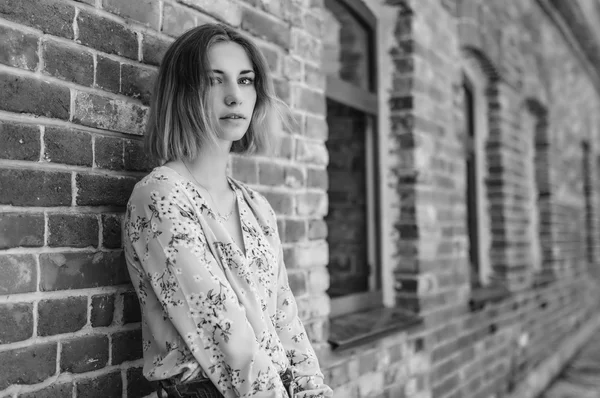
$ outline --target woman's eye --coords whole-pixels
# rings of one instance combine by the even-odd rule
[[[253,84],[254,80],[254,79],[246,77],[239,79],[240,84],[249,85]]]
[[[221,79],[216,77],[211,77],[210,80],[210,84],[213,85],[220,83],[221,83]]]

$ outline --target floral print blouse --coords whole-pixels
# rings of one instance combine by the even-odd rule
[[[238,247],[195,185],[172,169],[162,166],[156,168],[136,185],[128,203],[124,224],[123,242],[128,270],[139,299],[142,312],[142,328],[145,377],[151,381],[175,377],[182,381],[209,378],[226,398],[241,397],[255,397],[282,398],[287,396],[279,374],[291,367],[298,385],[296,398],[331,397],[333,392],[324,382],[317,358],[298,315],[296,303],[289,286],[274,211],[263,196],[230,178],[229,182],[236,195],[245,251]]]

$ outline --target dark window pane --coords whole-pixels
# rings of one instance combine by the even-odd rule
[[[473,94],[469,86],[464,84],[464,111],[466,150],[466,173],[466,182],[467,218],[467,222],[469,242],[469,258],[471,266],[471,279],[474,284],[479,283],[479,254],[478,223],[477,210],[478,206],[477,193],[477,169],[476,164],[477,154],[475,144],[474,101]]]
[[[324,32],[323,41],[324,45],[323,60],[323,69],[326,74],[346,81],[366,90],[372,90],[370,60],[371,56],[370,49],[374,47],[370,30],[345,6],[338,0],[327,0],[324,15]]]
[[[329,128],[329,138],[326,144],[330,155],[330,162],[327,169],[329,178],[329,212],[325,219],[328,226],[328,238],[330,259],[328,267],[331,279],[329,294],[332,298],[369,290],[367,195],[366,180],[367,176],[365,134],[367,127],[367,115],[357,110],[327,99],[327,121]]]

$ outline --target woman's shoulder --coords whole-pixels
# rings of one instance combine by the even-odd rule
[[[164,195],[180,192],[182,192],[183,184],[183,178],[176,172],[168,167],[160,166],[155,168],[135,185],[130,196],[130,202],[140,200],[144,200],[150,196],[155,194]]]

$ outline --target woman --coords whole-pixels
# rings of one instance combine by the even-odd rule
[[[332,390],[324,384],[318,361],[297,313],[297,307],[289,286],[274,212],[263,196],[226,175],[229,152],[246,153],[265,151],[282,119],[265,59],[255,45],[227,26],[207,24],[190,30],[177,39],[167,51],[160,68],[154,92],[145,139],[148,153],[161,164],[135,186],[127,207],[123,236],[127,265],[141,305],[145,377],[156,382],[159,397],[321,397],[331,397]]]

